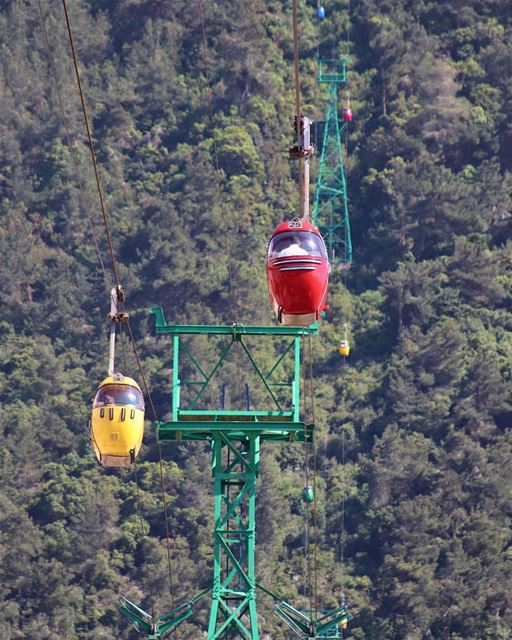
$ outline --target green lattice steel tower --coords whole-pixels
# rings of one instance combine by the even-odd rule
[[[348,268],[352,261],[352,248],[347,195],[347,189],[343,158],[342,137],[348,126],[347,120],[340,125],[338,114],[338,85],[346,85],[346,75],[347,57],[336,60],[323,59],[319,61],[318,83],[328,85],[327,111],[323,136],[319,173],[316,187],[313,217],[313,222],[320,230],[326,243],[331,264]]]
[[[294,608],[273,592],[256,582],[255,554],[256,532],[256,482],[259,472],[260,445],[265,442],[288,442],[307,443],[312,441],[314,426],[300,417],[301,351],[301,338],[309,333],[317,334],[317,327],[249,327],[239,324],[228,326],[194,326],[166,325],[162,308],[154,308],[157,334],[171,335],[173,343],[173,388],[171,420],[155,424],[158,440],[206,441],[211,444],[214,487],[213,579],[210,587],[191,600],[160,616],[152,616],[125,598],[121,598],[121,612],[151,640],[164,639],[180,624],[192,615],[194,605],[209,593],[211,598],[207,640],[260,640],[256,601],[257,589],[274,599],[275,611],[302,640],[335,637],[340,626],[346,625],[350,615],[345,604],[329,612],[306,614]],[[257,399],[266,408],[251,409],[249,401],[243,410],[210,409],[222,386],[219,374],[235,350],[243,358],[259,388]],[[279,337],[281,348],[272,364],[263,367],[255,355],[257,342]],[[220,351],[216,361],[205,364],[194,348],[193,338],[217,340]]]

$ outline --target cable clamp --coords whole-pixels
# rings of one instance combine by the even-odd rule
[[[124,312],[119,312],[114,314],[110,313],[107,315],[109,322],[114,323],[120,324],[121,323],[127,323],[129,318],[128,313]]]
[[[315,155],[316,150],[314,145],[310,145],[307,149],[301,146],[295,145],[293,147],[289,148],[288,153],[289,157],[293,159],[302,158],[308,159]]]

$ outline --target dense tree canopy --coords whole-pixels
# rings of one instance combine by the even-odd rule
[[[344,593],[355,613],[348,636],[358,639],[455,640],[507,639],[512,636],[512,496],[508,473],[512,455],[512,312],[512,8],[508,0],[356,0],[325,0],[326,19],[317,25],[314,2],[299,2],[303,111],[321,121],[327,95],[315,79],[317,45],[322,56],[350,55],[349,86],[355,118],[346,147],[354,262],[346,283],[333,274],[329,309],[315,345],[320,543],[318,555],[320,603],[332,607]],[[137,637],[116,612],[118,592],[160,612],[172,608],[157,449],[149,418],[136,480],[134,472],[99,469],[89,445],[88,416],[91,398],[106,369],[108,293],[112,276],[60,1],[41,2],[50,44],[46,45],[37,0],[4,0],[0,7],[0,252],[0,355],[0,632],[3,639],[49,640]],[[178,323],[273,323],[263,270],[267,240],[274,225],[297,211],[297,168],[288,161],[294,106],[290,1],[70,0],[69,6],[120,275],[144,368],[159,416],[169,413],[170,343],[154,337],[147,309],[162,304],[168,319]],[[308,606],[304,594],[305,509],[301,501],[305,458],[299,446],[264,446],[258,504],[258,577],[299,606]],[[212,509],[208,448],[178,443],[164,447],[164,483],[167,494],[174,597],[180,603],[207,585],[211,568]],[[261,599],[261,630],[268,638],[289,637],[272,613],[271,603]],[[336,351],[343,320],[349,320],[352,354],[344,368]],[[207,614],[202,608],[179,632],[183,640],[201,637]],[[123,370],[136,375],[136,363],[126,344]]]

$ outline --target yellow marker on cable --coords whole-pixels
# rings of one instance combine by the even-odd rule
[[[348,341],[346,340],[341,340],[339,344],[339,353],[344,357],[350,356],[349,355],[350,351],[350,347]]]
[[[349,356],[350,350],[350,346],[347,337],[347,324],[345,321],[343,324],[343,336],[341,341],[340,341],[338,349],[341,356],[345,357]]]

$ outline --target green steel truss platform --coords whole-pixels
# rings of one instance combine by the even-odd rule
[[[301,379],[301,338],[318,332],[317,327],[250,327],[239,324],[228,326],[191,326],[167,325],[161,307],[150,310],[155,317],[156,333],[171,336],[173,344],[172,403],[171,420],[155,424],[159,442],[174,440],[198,440],[211,442],[215,521],[214,530],[213,578],[211,586],[190,601],[163,615],[154,617],[126,599],[121,597],[121,612],[151,640],[167,638],[177,626],[192,615],[193,606],[209,592],[211,597],[207,640],[260,639],[255,594],[259,589],[273,598],[276,612],[297,636],[304,639],[338,637],[337,630],[346,624],[350,616],[346,605],[319,617],[307,615],[293,608],[278,596],[256,582],[255,553],[256,531],[256,480],[259,474],[260,443],[265,441],[309,443],[313,439],[314,425],[302,420],[300,415]],[[215,384],[223,367],[235,349],[260,386],[259,402],[265,401],[269,405],[256,411],[247,406],[242,410],[213,409],[210,390]],[[195,335],[220,340],[219,354],[213,362],[206,364],[196,354],[191,344]],[[272,363],[263,366],[255,354],[254,341],[280,339],[281,349]],[[184,369],[187,378],[180,377]]]

